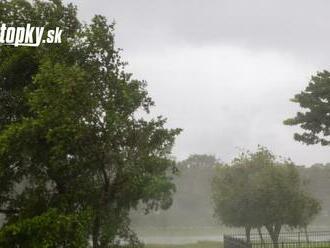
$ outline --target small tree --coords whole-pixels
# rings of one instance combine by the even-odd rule
[[[307,243],[309,240],[307,229],[307,226],[312,222],[316,215],[320,212],[321,208],[321,206],[319,202],[313,198],[308,194],[303,193],[300,198],[301,203],[297,203],[304,207],[299,208],[298,210],[293,214],[297,216],[298,227],[304,230]]]
[[[232,161],[231,165],[227,165],[217,168],[217,173],[212,182],[212,197],[214,205],[215,215],[225,225],[237,227],[244,227],[246,232],[246,238],[249,243],[250,240],[250,232],[252,228],[259,228],[264,224],[261,222],[260,213],[256,209],[259,205],[256,195],[258,188],[256,181],[261,168],[272,163],[273,156],[264,148],[260,147],[257,153],[242,153]]]
[[[307,225],[315,214],[319,212],[319,206],[318,202],[302,189],[302,184],[297,169],[290,161],[278,162],[275,156],[270,153],[267,149],[260,147],[256,153],[247,153],[234,160],[231,166],[227,166],[219,169],[217,174],[213,181],[212,187],[213,191],[213,200],[215,208],[215,215],[226,225],[241,227],[245,227],[248,241],[250,240],[249,235],[249,230],[253,227],[257,227],[265,226],[275,246],[278,247],[278,240],[281,229],[284,224],[293,227],[297,227],[305,223]]]
[[[287,225],[291,227],[298,227],[303,224],[307,226],[315,215],[319,212],[319,202],[303,190],[302,184],[297,170],[293,164],[289,162],[285,162],[264,169],[260,174],[256,183],[260,186],[256,194],[259,204],[256,210],[261,212],[260,219],[267,230],[275,246],[278,247],[278,239],[282,226]]]

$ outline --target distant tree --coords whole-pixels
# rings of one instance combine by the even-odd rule
[[[283,124],[290,125],[297,125],[306,131],[302,133],[294,133],[294,139],[301,142],[308,144],[315,144],[319,143],[324,146],[330,144],[330,138],[329,140],[330,130],[330,72],[326,71],[322,72],[318,72],[316,75],[312,77],[308,85],[305,90],[300,93],[295,95],[291,101],[299,104],[301,108],[305,110],[305,111],[297,113],[295,117],[285,120]]]
[[[246,236],[248,243],[250,240],[250,232],[252,228],[260,228],[263,224],[260,218],[260,213],[256,209],[259,205],[256,195],[259,186],[256,183],[256,179],[259,174],[261,169],[273,163],[273,155],[268,152],[267,150],[260,147],[259,151],[255,153],[243,153],[233,160],[231,164],[223,166],[217,168],[217,172],[212,182],[212,196],[214,207],[215,216],[225,225],[237,227],[244,227],[246,232]]]
[[[303,166],[299,167],[299,172],[304,181],[304,188],[317,199],[320,201],[322,209],[322,215],[316,219],[318,225],[326,225],[329,221],[329,217],[328,215],[330,207],[330,198],[329,200],[330,190],[329,186],[330,182],[330,166],[327,164],[315,164],[310,167],[305,167]],[[300,227],[304,229],[304,224]]]
[[[312,218],[319,210],[319,203],[306,192],[302,189],[302,183],[297,170],[290,161],[278,162],[275,156],[270,153],[267,149],[260,147],[256,153],[246,153],[241,155],[232,162],[231,166],[226,166],[219,169],[217,174],[212,183],[213,199],[215,210],[215,215],[225,224],[230,226],[243,227],[246,229],[247,241],[250,241],[249,235],[251,228],[258,228],[265,226],[275,246],[278,247],[278,238],[283,225],[294,227],[308,224]]]
[[[300,203],[298,203],[301,207],[293,214],[297,216],[298,227],[303,229],[305,233],[307,243],[308,242],[309,242],[308,232],[307,231],[307,227],[314,219],[316,215],[320,212],[321,208],[320,202],[311,197],[307,194],[303,194],[300,198]]]
[[[147,115],[154,104],[147,91],[145,82],[133,79],[131,74],[125,72],[125,64],[114,44],[114,26],[101,16],[95,16],[90,24],[83,25],[77,20],[75,7],[71,4],[65,5],[59,0],[44,1],[0,0],[0,21],[10,26],[22,27],[29,23],[33,26],[42,26],[46,29],[63,28],[62,44],[41,44],[39,48],[4,46],[0,46],[0,212],[6,216],[6,222],[1,231],[1,238],[6,242],[13,241],[8,247],[20,246],[19,239],[10,232],[20,226],[20,236],[24,236],[24,231],[42,229],[65,234],[66,230],[60,226],[50,226],[48,230],[45,225],[52,225],[51,220],[38,225],[38,221],[50,217],[46,214],[51,208],[57,211],[50,216],[59,215],[59,219],[64,216],[84,216],[85,211],[89,213],[88,234],[92,239],[94,248],[113,247],[124,240],[131,242],[131,246],[138,245],[136,237],[130,229],[129,211],[140,203],[148,210],[170,207],[175,186],[171,178],[177,169],[171,155],[171,150],[176,136],[180,133],[180,129],[165,129],[166,119],[162,117],[150,118],[138,117],[137,112]],[[27,233],[27,238],[39,239],[42,235],[31,235]]]
[[[199,168],[214,167],[219,164],[220,164],[220,162],[215,156],[206,154],[195,154],[191,155],[186,159],[178,163],[178,166],[182,167],[195,168]]]
[[[220,219],[223,224],[228,226],[237,227],[244,227],[246,232],[246,236],[248,243],[250,240],[250,234],[251,228],[256,226],[258,224],[254,222],[259,219],[254,218],[255,211],[250,208],[253,208],[252,197],[248,195],[253,193],[251,191],[247,191],[245,187],[248,187],[246,177],[246,173],[243,172],[244,169],[236,168],[225,165],[225,166],[217,168],[217,176],[213,179],[212,186],[213,193],[212,197],[214,205],[215,216]]]
[[[139,226],[144,226],[146,225],[158,227],[172,226],[187,227],[213,226],[216,224],[212,215],[213,209],[210,200],[211,187],[210,182],[215,174],[215,166],[220,164],[219,160],[212,155],[202,154],[192,154],[187,159],[177,162],[178,173],[174,178],[174,182],[176,186],[176,192],[173,197],[173,204],[170,209],[163,211],[158,211],[147,216],[144,215],[143,209],[132,213],[132,219],[133,223]]]
[[[282,226],[287,225],[291,227],[306,227],[320,210],[320,203],[304,190],[301,179],[297,170],[293,164],[286,162],[284,163],[275,165],[264,169],[259,176],[256,183],[259,187],[256,194],[258,201],[258,208],[255,210],[260,211],[260,220],[266,228],[269,233],[272,240],[276,247],[278,246],[278,239]]]

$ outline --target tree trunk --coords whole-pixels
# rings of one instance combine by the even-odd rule
[[[245,226],[246,241],[249,243],[250,243],[250,236],[251,230],[251,226]]]
[[[100,225],[100,217],[97,215],[94,220],[93,224],[92,237],[93,244],[93,248],[98,248],[99,246],[99,241]]]
[[[272,240],[273,246],[274,248],[278,248],[279,246],[278,241],[281,228],[281,224],[275,224],[274,226],[272,225],[266,225],[266,228],[269,233],[270,236]]]
[[[262,246],[264,247],[265,246],[265,242],[263,238],[262,232],[261,231],[261,227],[257,227],[258,232],[261,242]]]
[[[305,236],[306,238],[306,242],[309,243],[309,238],[307,230],[307,225],[305,225],[304,228]]]
[[[93,244],[93,248],[101,248],[106,246],[100,241],[101,224],[103,209],[106,209],[106,207],[108,203],[109,185],[110,185],[109,178],[105,169],[103,167],[102,169],[102,173],[104,182],[104,186],[102,190],[99,204],[96,207],[96,211],[95,218],[93,223],[92,236]]]

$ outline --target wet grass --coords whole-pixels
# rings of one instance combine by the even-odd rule
[[[144,246],[147,248],[223,248],[222,243],[218,242],[206,241],[199,241],[199,242],[191,244],[169,245],[151,244]]]
[[[187,237],[194,236],[222,236],[223,233],[241,233],[245,231],[243,229],[235,228],[230,228],[220,227],[210,226],[208,227],[167,227],[163,228],[159,227],[133,227],[133,229],[137,232],[139,236],[146,236],[144,237],[153,236],[178,236],[182,237],[183,236]]]

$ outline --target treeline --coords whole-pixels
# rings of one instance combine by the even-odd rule
[[[214,168],[221,163],[213,156],[209,155],[192,155],[185,160],[178,162],[177,166],[179,170],[179,172],[174,179],[174,182],[176,186],[176,192],[173,197],[173,205],[166,211],[161,210],[145,215],[142,210],[134,211],[132,212],[133,224],[139,226],[169,227],[173,226],[177,227],[196,226],[206,226],[215,225],[216,223],[213,217],[213,209],[210,196],[211,188],[211,181],[214,175]]]
[[[165,211],[159,211],[145,215],[142,210],[132,212],[133,224],[137,226],[168,227],[186,227],[215,226],[220,224],[214,219],[214,209],[211,200],[211,182],[215,174],[215,167],[223,164],[214,155],[195,154],[182,161],[178,162],[178,167],[181,171],[175,178],[175,182],[177,190],[173,198],[173,204],[171,208]],[[329,225],[330,221],[330,163],[326,164],[316,164],[309,166],[296,166],[304,185],[306,191],[310,192],[312,196],[319,200],[321,205],[321,212],[316,216],[311,225],[320,227],[321,228]]]
[[[309,167],[303,166],[298,166],[298,170],[305,182],[305,187],[314,197],[320,201],[322,208],[320,214],[316,218],[313,223],[315,225],[325,226],[329,225],[330,221],[330,163],[322,164],[317,163]]]

